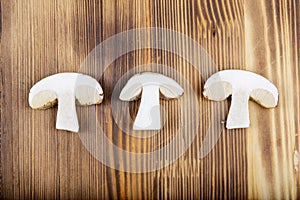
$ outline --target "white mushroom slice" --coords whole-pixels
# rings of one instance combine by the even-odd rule
[[[172,79],[161,74],[149,72],[143,72],[145,73],[135,75],[130,79],[122,90],[119,98],[124,101],[131,101],[137,99],[142,92],[141,103],[134,123],[133,130],[157,130],[161,129],[160,110],[160,106],[159,102],[160,92],[162,93],[164,98],[169,99],[177,98],[182,95],[184,91],[178,83]]]
[[[53,106],[58,102],[58,108],[56,126],[57,129],[66,130],[74,132],[78,132],[79,128],[77,116],[76,112],[75,99],[81,105],[85,105],[100,104],[103,99],[103,91],[99,83],[93,78],[89,76],[77,73],[60,73],[45,78],[41,80],[32,87],[29,94],[29,105],[34,109],[44,109],[49,108]]]
[[[250,126],[248,103],[250,97],[258,103],[263,106],[267,108],[271,108],[276,106],[278,102],[278,91],[276,87],[267,79],[257,74],[248,71],[240,70],[225,70],[216,73],[211,76],[206,82],[204,86],[204,90],[203,95],[210,100],[219,101],[225,100],[229,95],[232,95],[232,100],[227,120],[226,128],[230,129],[239,128],[246,128]]]

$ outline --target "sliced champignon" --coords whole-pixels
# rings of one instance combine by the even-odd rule
[[[100,104],[103,99],[103,91],[99,83],[93,78],[89,76],[77,73],[60,73],[45,78],[41,80],[32,87],[29,94],[29,105],[34,109],[46,109],[52,107],[58,103],[58,108],[56,126],[57,129],[66,130],[74,132],[78,132],[79,128],[77,116],[76,111],[75,101],[77,101],[79,105],[85,105]]]
[[[271,108],[276,106],[278,102],[278,90],[270,81],[263,77],[257,74],[248,71],[240,70],[225,70],[216,73],[211,76],[206,82],[204,86],[204,90],[203,95],[210,100],[219,101],[225,100],[229,95],[232,95],[232,100],[227,120],[226,128],[230,129],[239,128],[246,128],[250,126],[248,103],[250,97],[255,101],[261,105],[267,108]]]
[[[141,103],[134,123],[133,130],[157,130],[161,129],[160,114],[160,106],[159,102],[160,94],[161,92],[165,99],[170,99],[177,98],[182,95],[184,91],[178,83],[172,79],[161,74],[149,72],[143,72],[145,73],[135,75],[130,79],[122,90],[119,98],[123,101],[131,101],[137,99],[141,94]]]

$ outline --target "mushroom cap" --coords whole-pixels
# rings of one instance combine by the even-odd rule
[[[144,73],[133,75],[135,76],[131,77],[122,90],[120,94],[119,98],[124,101],[131,101],[137,99],[140,95],[144,86],[151,85],[157,85],[164,98],[169,99],[176,98],[182,95],[184,91],[182,87],[174,80],[168,77],[158,73],[148,72],[144,72]]]
[[[212,75],[205,83],[204,88],[203,95],[207,98],[211,100],[219,101],[224,100],[235,91],[242,90],[247,92],[251,98],[263,106],[267,108],[274,107],[278,104],[278,91],[276,87],[268,80],[262,76],[255,73],[243,70],[223,70]]]
[[[60,73],[45,78],[36,83],[31,89],[29,95],[29,104],[32,108],[37,109],[45,109],[51,107],[56,104],[59,96],[63,94],[66,95],[75,96],[77,102],[81,105],[85,105],[100,104],[103,99],[103,91],[99,83],[93,78],[89,76],[78,73]]]

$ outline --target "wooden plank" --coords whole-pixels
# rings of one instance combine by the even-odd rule
[[[130,199],[151,198],[228,198],[296,198],[296,173],[293,164],[293,156],[294,148],[299,148],[300,139],[295,140],[295,133],[300,133],[298,116],[300,105],[298,95],[290,95],[299,93],[299,4],[298,0],[255,2],[248,0],[216,1],[148,0],[144,1],[134,0],[127,1],[117,0],[53,0],[17,0],[13,1],[2,1],[2,33],[0,46],[1,98],[0,150],[1,154],[0,171],[1,198],[59,198],[64,199],[87,198],[126,198]],[[85,149],[78,135],[55,129],[56,108],[43,111],[34,111],[28,107],[27,99],[30,87],[40,79],[55,73],[80,70],[80,65],[89,52],[104,40],[120,32],[135,28],[156,26],[175,30],[192,38],[206,50],[215,62],[218,70],[231,69],[247,69],[263,75],[279,86],[280,98],[278,108],[266,110],[251,101],[250,105],[251,129],[223,130],[219,140],[212,152],[202,160],[198,159],[199,152],[210,118],[206,115],[202,115],[198,135],[189,150],[173,164],[163,169],[153,172],[138,174],[117,171],[102,164]],[[161,50],[147,49],[126,54],[111,64],[100,80],[105,92],[105,102],[95,108],[100,117],[99,122],[107,136],[113,143],[126,150],[136,152],[148,152],[167,144],[176,133],[178,111],[176,102],[160,101],[170,120],[163,133],[145,141],[127,136],[116,125],[112,116],[110,98],[115,85],[122,75],[135,66],[156,62],[170,66],[184,76],[190,83],[197,94],[198,102],[190,102],[200,106],[201,110],[210,113],[211,103],[203,99],[201,94],[204,81],[190,63],[176,55]],[[134,101],[130,106],[130,113],[134,116],[137,112],[139,103]],[[104,153],[108,151],[102,147],[94,147]],[[115,155],[111,154],[106,157],[111,160],[115,159]],[[212,74],[214,69],[207,69],[207,74]],[[179,44],[187,52],[186,44]],[[173,72],[162,71],[172,76]],[[231,104],[228,100],[226,112]]]
[[[1,1],[1,8],[4,7],[6,8],[7,12],[1,12],[2,28],[8,31],[1,33],[1,69],[1,130],[1,142],[0,140],[1,154],[1,196],[6,197],[13,197],[13,187],[16,187],[13,181],[13,159],[12,161],[13,156],[12,145],[13,137],[12,124],[11,122],[13,113],[12,112],[12,95],[11,72],[11,64],[10,53],[11,47],[9,39],[5,44],[2,42],[2,38],[8,38],[10,31],[9,32],[10,24],[10,15],[11,7],[10,3]]]
[[[300,145],[300,122],[298,118],[299,116],[299,110],[300,100],[296,94],[299,92],[299,88],[296,88],[298,89],[294,92],[296,100],[295,115],[295,119],[297,119],[295,126],[296,128],[296,142],[294,156],[294,167],[295,175],[297,179],[297,188],[296,193],[297,191],[297,197],[295,198],[299,199],[300,197],[300,177],[299,164],[299,160],[297,161],[298,155],[299,157]],[[300,45],[300,39],[299,41],[300,33],[300,2],[296,0],[295,5],[293,9],[294,15],[295,17],[293,23],[293,29],[295,29],[295,33],[293,36],[293,41],[294,47],[292,55],[293,62],[294,66],[298,69],[298,74],[299,72],[300,51],[299,49]],[[299,77],[296,83],[294,84],[300,85],[299,81]],[[295,158],[295,153],[297,156],[297,158]]]
[[[297,59],[297,29],[295,21],[297,18],[297,1],[247,1],[245,5],[246,62],[247,69],[256,71],[258,73],[263,75],[273,82],[278,88],[280,96],[278,107],[275,109],[262,111],[262,109],[256,105],[250,105],[252,120],[252,127],[247,131],[248,185],[250,198],[264,198],[268,199],[279,198],[289,199],[295,197],[296,192],[295,187],[295,179],[293,161],[293,154],[295,146],[295,135],[299,122],[296,120],[299,112],[298,101],[299,103],[299,84],[294,84],[299,82],[299,75]]]

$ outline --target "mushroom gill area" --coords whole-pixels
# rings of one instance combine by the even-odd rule
[[[203,95],[207,98],[211,100],[217,101],[221,101],[226,99],[226,98],[232,94],[232,87],[230,83],[226,82],[222,81],[224,82],[219,82],[209,85],[209,87],[205,87],[203,93]]]
[[[55,106],[57,103],[57,97],[56,93],[52,91],[46,90],[47,91],[42,91],[33,96],[32,101],[31,99],[30,106],[34,109],[46,109]]]
[[[103,98],[103,94],[101,91],[101,93],[93,87],[85,86],[79,86],[76,88],[75,95],[76,99],[76,103],[80,105],[86,105],[99,104],[102,102]]]
[[[253,100],[262,106],[266,108],[271,108],[276,106],[277,104],[277,100],[272,93],[267,90],[261,89],[256,89],[252,91],[250,95],[251,99]]]

